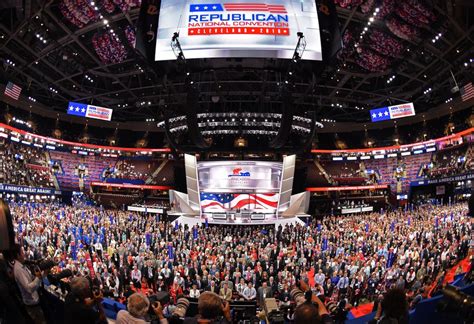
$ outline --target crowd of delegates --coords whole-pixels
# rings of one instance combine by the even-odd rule
[[[333,216],[303,226],[299,225],[276,229],[272,226],[206,226],[190,228],[161,221],[157,215],[146,215],[87,206],[64,206],[56,204],[32,204],[10,203],[19,242],[23,243],[27,258],[51,257],[56,260],[60,269],[69,268],[74,273],[89,277],[94,285],[102,290],[105,296],[123,301],[136,290],[148,292],[167,291],[171,297],[171,305],[165,306],[165,314],[172,312],[173,304],[180,295],[197,298],[204,291],[213,291],[227,300],[240,299],[261,301],[266,297],[275,296],[284,304],[290,303],[290,292],[298,280],[315,281],[314,291],[328,301],[357,305],[363,300],[374,300],[390,288],[396,287],[405,290],[414,303],[427,296],[443,282],[445,272],[468,254],[470,238],[470,219],[466,216],[467,206],[460,204],[449,206],[424,206],[413,210],[359,215],[355,217]]]
[[[20,185],[27,185],[43,187],[54,187],[52,176],[50,169],[43,151],[24,145],[15,144],[15,143],[2,140],[0,143],[0,182],[4,183]]]
[[[474,150],[473,150],[472,146],[463,145],[458,148],[447,149],[440,151],[434,156],[433,161],[429,164],[421,166],[424,173],[430,177],[438,177],[449,176],[458,174],[462,174],[471,170],[472,170],[472,162]]]
[[[151,163],[146,166],[138,167],[137,169],[137,165],[140,166],[147,163],[144,161],[138,161],[136,165],[133,161],[122,160],[117,163],[113,171],[109,176],[113,178],[128,179],[137,179],[145,181],[150,173],[155,171],[151,169]]]

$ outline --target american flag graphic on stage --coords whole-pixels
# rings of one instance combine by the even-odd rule
[[[11,82],[8,82],[4,92],[5,94],[6,95],[16,100],[18,100],[21,92],[22,90],[22,88]]]
[[[279,194],[275,193],[261,194],[241,194],[223,193],[219,194],[213,193],[200,193],[201,207],[203,211],[222,211],[234,209],[245,209],[254,210],[258,209],[275,210],[278,205],[278,200]]]
[[[462,97],[462,101],[467,101],[473,98],[474,96],[474,89],[472,83],[472,82],[467,83],[464,87],[460,89],[461,97]]]

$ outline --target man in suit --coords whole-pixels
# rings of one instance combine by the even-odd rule
[[[220,289],[219,296],[223,299],[227,301],[230,301],[232,298],[232,289],[230,289],[228,284],[226,283],[224,283],[223,288]]]
[[[233,282],[229,280],[229,276],[227,275],[226,275],[224,280],[220,282],[220,286],[221,288],[224,287],[225,284],[227,284],[229,289],[233,290]]]
[[[278,273],[279,270],[280,271],[282,271],[284,269],[285,263],[281,258],[280,256],[277,256],[277,258],[275,262],[274,263],[274,267]]]
[[[264,301],[266,298],[270,298],[274,297],[271,295],[271,289],[272,288],[268,287],[267,281],[263,282],[261,287],[258,288],[258,301],[260,306],[264,305]]]
[[[268,287],[269,287],[271,291],[270,294],[272,298],[277,292],[278,290],[278,283],[274,278],[272,275],[270,278],[269,276],[269,280]]]
[[[248,286],[245,284],[245,280],[242,278],[241,278],[239,283],[236,285],[236,289],[237,293],[241,296],[243,296],[243,293],[245,289]]]
[[[156,291],[156,281],[155,272],[151,261],[148,261],[146,266],[144,268],[143,273],[145,277],[147,284],[149,288],[153,289],[153,291]]]
[[[198,275],[196,275],[196,279],[192,281],[194,282],[192,283],[195,283],[198,290],[202,290],[206,287],[204,287],[200,276]]]
[[[212,280],[209,287],[208,286],[207,291],[213,292],[214,293],[219,294],[219,289],[214,280]]]

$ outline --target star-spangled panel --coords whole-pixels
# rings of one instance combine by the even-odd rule
[[[81,117],[85,117],[87,112],[87,104],[78,103],[74,102],[69,102],[67,113],[71,115],[79,116]]]
[[[374,109],[370,111],[371,117],[372,122],[377,122],[381,121],[390,120],[391,118],[390,114],[389,109],[388,107],[382,107],[384,108]]]
[[[190,12],[219,12],[224,11],[223,6],[220,4],[191,4],[190,7]]]

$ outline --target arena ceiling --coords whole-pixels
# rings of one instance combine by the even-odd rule
[[[13,81],[24,88],[23,94],[36,100],[32,105],[39,104],[56,112],[65,112],[68,101],[86,102],[114,109],[114,121],[142,121],[161,118],[165,109],[174,110],[183,103],[186,91],[182,69],[175,61],[157,64],[149,62],[128,43],[126,28],[135,25],[139,16],[139,8],[130,8],[126,13],[117,9],[110,12],[100,7],[101,20],[73,24],[59,7],[70,1],[7,0],[0,2],[0,57],[3,61],[3,79]],[[414,22],[413,35],[395,36],[394,29],[388,28],[387,23],[397,13],[387,12],[384,19],[371,19],[375,6],[388,6],[389,10],[395,10],[391,1],[336,1],[339,24],[344,36],[344,49],[329,63],[312,63],[301,61],[296,68],[292,92],[294,109],[299,112],[316,111],[319,119],[365,122],[369,120],[368,109],[385,105],[414,101],[418,113],[447,102],[452,97],[459,97],[459,92],[452,95],[451,90],[455,85],[453,75],[460,86],[474,78],[471,61],[474,57],[473,3],[467,0],[431,1],[406,0],[410,4],[419,4],[430,10],[428,22]],[[266,59],[188,60],[188,69],[200,92],[199,101],[203,111],[243,111],[278,112],[281,102],[280,87],[288,70],[288,61]],[[120,62],[109,62],[98,54],[94,42],[95,37],[105,32],[104,19],[115,32],[126,52]],[[391,46],[388,55],[380,55],[380,37]],[[366,27],[368,36],[358,39]]]

